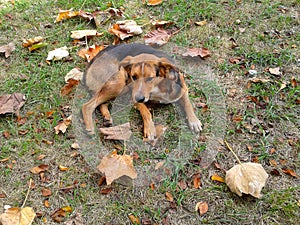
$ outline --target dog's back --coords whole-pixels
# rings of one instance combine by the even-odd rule
[[[86,87],[93,93],[94,93],[101,89],[105,83],[107,81],[116,73],[119,71],[119,64],[125,57],[130,56],[136,56],[145,53],[154,55],[160,58],[167,58],[171,62],[173,62],[173,59],[165,53],[146,45],[134,43],[132,44],[125,44],[110,46],[98,53],[98,55],[93,58],[86,70],[84,74],[83,81]]]

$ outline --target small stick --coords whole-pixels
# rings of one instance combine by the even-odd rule
[[[239,164],[242,164],[240,160],[231,147],[225,139],[224,142],[225,143],[227,148],[231,151],[237,160]]]
[[[31,189],[32,179],[30,179],[29,183],[29,187],[25,198],[23,203],[21,207],[22,209],[24,207],[26,202],[29,195],[30,189]]]

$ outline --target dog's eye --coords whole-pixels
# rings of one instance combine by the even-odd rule
[[[149,77],[145,79],[146,81],[147,82],[148,82],[154,79],[152,78],[154,77]]]
[[[132,80],[137,80],[137,76],[136,75],[132,75],[134,76],[131,76]]]
[[[160,71],[158,67],[156,69],[156,77],[159,77],[160,75]]]

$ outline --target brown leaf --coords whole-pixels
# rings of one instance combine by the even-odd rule
[[[0,46],[0,53],[4,53],[5,57],[8,58],[15,49],[15,44],[12,42],[10,43],[9,44]]]
[[[101,194],[108,194],[114,189],[111,187],[107,187],[109,188],[105,188],[100,191]]]
[[[280,176],[281,175],[279,171],[276,169],[272,169],[270,172],[271,176],[272,175]]]
[[[132,20],[125,20],[123,21],[119,21],[115,24],[109,29],[109,32],[115,35],[121,39],[122,40],[132,36],[141,34],[143,32],[140,26],[138,26],[136,22]]]
[[[10,159],[10,155],[9,157],[4,158],[0,160],[0,164],[1,163],[8,161]]]
[[[23,41],[22,46],[26,48],[27,47],[29,47],[35,44],[42,42],[44,39],[43,37],[39,36],[36,37],[24,40]]]
[[[55,23],[59,22],[63,20],[69,19],[75,17],[79,15],[79,12],[77,11],[74,12],[74,10],[73,12],[71,8],[70,10],[60,10],[58,15],[55,21]]]
[[[2,133],[4,138],[7,139],[9,139],[10,135],[10,132],[8,131],[3,131]]]
[[[195,22],[195,24],[199,26],[203,26],[207,24],[207,20],[202,20],[204,21]]]
[[[208,206],[207,202],[199,202],[196,204],[195,211],[199,211],[199,213],[201,216],[205,214],[205,212],[206,214],[208,210]]]
[[[2,225],[31,225],[36,215],[34,211],[31,207],[20,208],[16,207],[12,207],[5,210],[5,212],[0,215],[0,223],[2,223]]]
[[[185,53],[181,54],[184,56],[189,56],[193,57],[200,56],[201,58],[205,58],[210,56],[210,53],[208,49],[204,48],[190,48],[192,49],[188,49]]]
[[[197,189],[199,189],[201,187],[201,183],[200,174],[195,174],[193,177],[193,187]]]
[[[219,176],[220,175],[215,174],[211,176],[211,180],[216,181],[223,183],[225,183],[225,179],[224,178]]]
[[[178,186],[183,190],[187,189],[188,185],[187,187],[187,182],[186,181],[182,179],[182,181],[181,179],[178,183]]]
[[[140,219],[139,218],[132,214],[128,215],[128,217],[132,224],[136,225],[140,225],[141,223]]]
[[[282,170],[284,173],[293,177],[298,177],[294,170],[290,169],[282,169]]]
[[[166,198],[169,202],[173,202],[174,200],[174,199],[172,194],[168,192],[165,193]]]
[[[45,158],[47,156],[43,154],[42,154],[38,156],[37,155],[36,160],[41,160]]]
[[[6,198],[7,197],[5,193],[0,193],[0,198]]]
[[[132,133],[130,129],[130,124],[129,122],[121,125],[110,127],[105,128],[101,128],[99,129],[101,133],[105,136],[105,139],[114,140],[128,140],[130,137]]]
[[[103,157],[103,158],[98,166],[98,169],[103,173],[105,173],[107,185],[109,185],[115,180],[123,176],[127,176],[133,179],[137,178],[137,173],[134,168],[133,165],[133,160],[131,156],[127,155],[118,155],[116,151],[115,151],[110,154],[110,155]]]
[[[104,45],[98,46],[100,45],[94,45],[90,46],[87,50],[86,48],[84,49],[78,50],[80,51],[76,54],[79,56],[85,59],[89,62],[101,51],[106,48]]]
[[[79,84],[79,80],[76,80],[72,78],[71,77],[68,81],[68,83],[62,88],[60,92],[61,92],[61,96],[65,96],[71,93],[74,88],[75,87]]]
[[[242,196],[242,193],[249,194],[257,198],[261,197],[260,193],[265,184],[268,177],[268,175],[264,169],[261,164],[253,163],[244,163],[236,165],[226,172],[226,183],[230,190],[240,196]]]
[[[160,4],[164,1],[162,0],[147,0],[147,5],[150,6],[155,6]]]
[[[57,126],[54,127],[56,135],[57,134],[61,133],[59,132],[65,133],[72,120],[72,115],[71,115],[67,118],[63,119],[63,121],[60,121]]]
[[[42,164],[38,166],[31,169],[30,172],[34,174],[38,174],[42,172],[44,172],[48,170],[49,170],[49,166],[44,164]]]
[[[171,36],[167,31],[161,28],[156,29],[158,30],[154,30],[150,32],[144,36],[145,44],[148,45],[157,45],[161,46],[167,43],[169,40]]]
[[[19,113],[20,108],[24,105],[26,100],[25,95],[24,95],[20,93],[15,93],[11,94],[7,94],[2,96],[0,96],[0,114],[11,113],[16,113],[17,116]]]
[[[294,78],[296,77],[292,77],[290,82],[291,82],[292,87],[297,87],[298,85],[298,83],[296,79]]]
[[[53,195],[52,194],[51,190],[47,188],[43,188],[45,189],[42,189],[42,196],[45,197]]]
[[[68,213],[72,212],[72,208],[70,206],[67,206],[63,207],[57,210],[51,214],[51,218],[56,222],[62,222],[64,220]]]
[[[44,206],[47,208],[51,207],[50,206],[49,200],[45,200],[44,202]]]

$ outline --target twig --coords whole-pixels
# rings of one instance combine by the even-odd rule
[[[231,147],[225,139],[224,142],[225,143],[227,148],[230,150],[237,160],[239,164],[242,164],[240,160]]]
[[[23,203],[21,207],[22,209],[24,207],[26,202],[29,195],[30,189],[31,189],[32,179],[30,179],[29,183],[29,187],[25,198]]]

